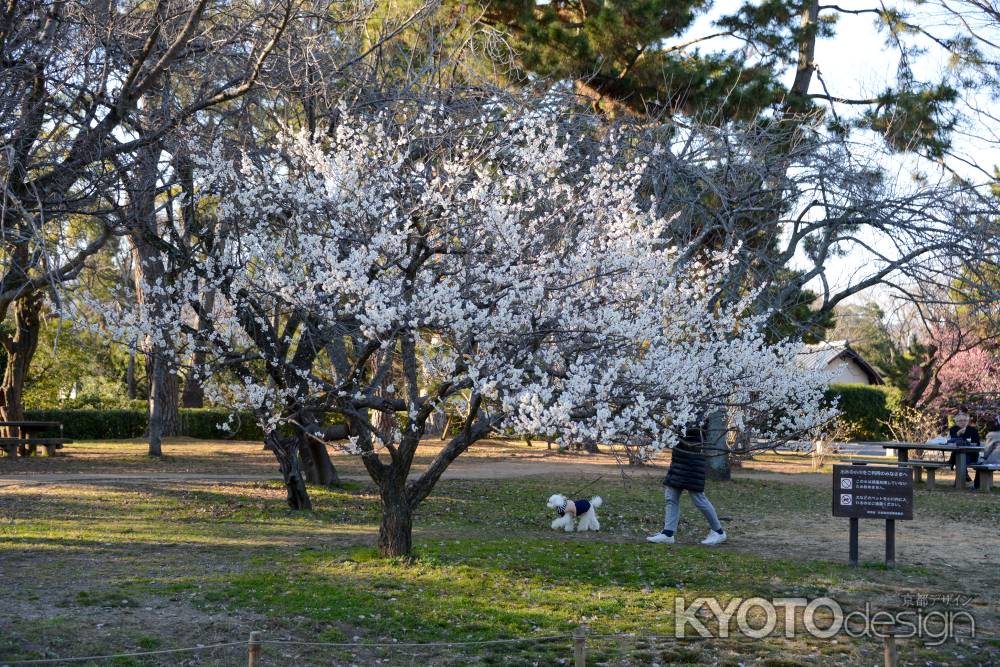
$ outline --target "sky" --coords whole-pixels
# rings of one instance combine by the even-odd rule
[[[894,82],[899,59],[896,51],[886,44],[886,37],[876,29],[873,15],[839,15],[836,37],[819,40],[816,47],[815,62],[832,95],[851,98],[865,98],[879,93]],[[996,141],[1000,128],[979,125],[972,128],[970,136],[955,135],[955,146],[958,152],[981,164],[991,165],[1000,163]],[[833,261],[828,270],[828,277],[832,285],[846,285],[870,268],[871,258],[858,251]],[[910,181],[914,170],[919,170],[932,180],[948,177],[941,168],[925,161],[900,156],[881,161],[887,171],[903,183]],[[733,0],[717,0],[709,13],[699,18],[690,33],[691,37],[710,34],[714,31],[711,23],[719,16],[733,11],[743,3]],[[933,79],[948,66],[941,49],[929,49],[926,55],[914,63],[915,72],[920,79]],[[934,14],[930,8],[921,8],[921,22],[945,33],[952,18],[945,19]],[[878,0],[841,0],[836,4],[846,9],[878,8]],[[887,290],[876,288],[853,298],[854,302],[874,299],[883,302],[890,298]],[[959,162],[950,162],[957,172],[981,182],[982,176]],[[711,48],[739,48],[735,39],[729,45],[713,39]],[[786,84],[790,85],[795,75],[791,69],[786,76]],[[820,90],[819,82],[814,76],[811,91]],[[897,3],[912,10],[912,3]],[[843,114],[850,115],[851,109],[840,109]],[[891,7],[894,3],[886,1],[885,6]]]

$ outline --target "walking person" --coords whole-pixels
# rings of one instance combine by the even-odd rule
[[[711,530],[705,539],[700,542],[704,545],[715,545],[726,541],[727,536],[718,518],[715,508],[704,493],[706,470],[706,463],[703,451],[704,431],[700,428],[689,429],[679,444],[672,449],[671,465],[664,481],[666,503],[664,528],[661,532],[646,538],[651,543],[673,544],[680,515],[680,501],[683,490],[687,490],[695,505],[705,517]]]

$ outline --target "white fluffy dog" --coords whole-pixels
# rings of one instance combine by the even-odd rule
[[[577,520],[576,530],[581,532],[589,530],[600,531],[600,525],[595,510],[603,504],[602,497],[596,496],[589,500],[569,500],[561,494],[553,494],[546,503],[548,507],[557,511],[558,517],[551,524],[552,530],[564,529],[567,533],[574,530],[574,520]]]

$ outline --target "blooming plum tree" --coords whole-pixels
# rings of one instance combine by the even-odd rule
[[[996,353],[997,337],[992,327],[952,313],[951,318],[930,323],[922,337],[927,353],[922,363],[912,369],[908,397],[912,404],[924,410],[939,410],[946,407],[955,408],[964,403],[975,411],[993,411],[1000,393],[1000,359]]]
[[[104,323],[121,339],[164,335],[206,352],[198,372],[215,401],[255,411],[282,466],[292,506],[309,506],[295,456],[305,439],[328,439],[322,415],[341,415],[351,436],[340,445],[359,457],[379,491],[382,509],[378,551],[388,557],[410,554],[413,511],[456,457],[497,427],[580,440],[628,442],[649,456],[674,444],[680,431],[722,408],[745,435],[776,439],[798,436],[833,416],[822,400],[823,375],[804,371],[794,363],[798,342],[769,343],[763,331],[768,315],[747,307],[753,298],[720,300],[719,290],[736,261],[738,248],[691,253],[673,246],[665,232],[673,216],[661,214],[642,182],[648,159],[630,151],[628,137],[597,132],[549,107],[525,111],[488,100],[468,110],[456,104],[402,104],[368,115],[342,110],[337,126],[317,141],[291,134],[272,150],[232,157],[217,150],[203,157],[201,192],[219,221],[210,237],[182,248],[163,242],[180,276],[173,284],[148,286],[172,307],[127,314]],[[463,415],[459,428],[424,470],[411,470],[430,415],[444,409]],[[214,310],[206,313],[196,290],[215,289]],[[207,326],[187,326],[196,311]]]

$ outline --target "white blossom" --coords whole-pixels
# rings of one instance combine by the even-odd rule
[[[550,115],[466,118],[460,123],[433,106],[400,121],[398,113],[365,118],[345,111],[334,134],[319,144],[298,133],[282,137],[280,148],[287,162],[230,158],[215,150],[202,158],[204,196],[214,198],[221,237],[201,261],[189,263],[172,284],[145,287],[162,293],[168,308],[108,315],[104,326],[118,340],[135,340],[138,335],[212,351],[200,372],[212,386],[212,399],[262,415],[265,429],[281,424],[290,405],[321,405],[350,413],[377,395],[404,402],[410,431],[437,387],[451,387],[438,401],[463,415],[475,393],[499,428],[566,438],[640,443],[648,456],[675,443],[679,432],[716,410],[725,410],[733,426],[749,436],[774,439],[811,431],[831,419],[832,407],[823,405],[824,375],[795,365],[799,341],[768,342],[765,329],[768,314],[751,314],[752,294],[728,303],[715,298],[738,256],[738,248],[690,258],[666,234],[673,214],[661,216],[640,183],[646,160],[627,153],[627,143],[610,135],[583,161],[587,138],[563,132]],[[222,356],[254,352],[262,363],[285,368],[298,340],[289,336],[283,356],[270,358],[247,327],[269,328],[273,311],[307,313],[328,330],[343,330],[357,350],[371,341],[393,351],[402,340],[416,340],[416,385],[398,372],[381,386],[325,368],[293,369],[280,389],[265,375],[235,381]],[[188,310],[206,288],[217,292],[208,333],[181,327]],[[374,444],[393,445],[406,433],[375,435]],[[346,449],[362,454],[356,435]]]

